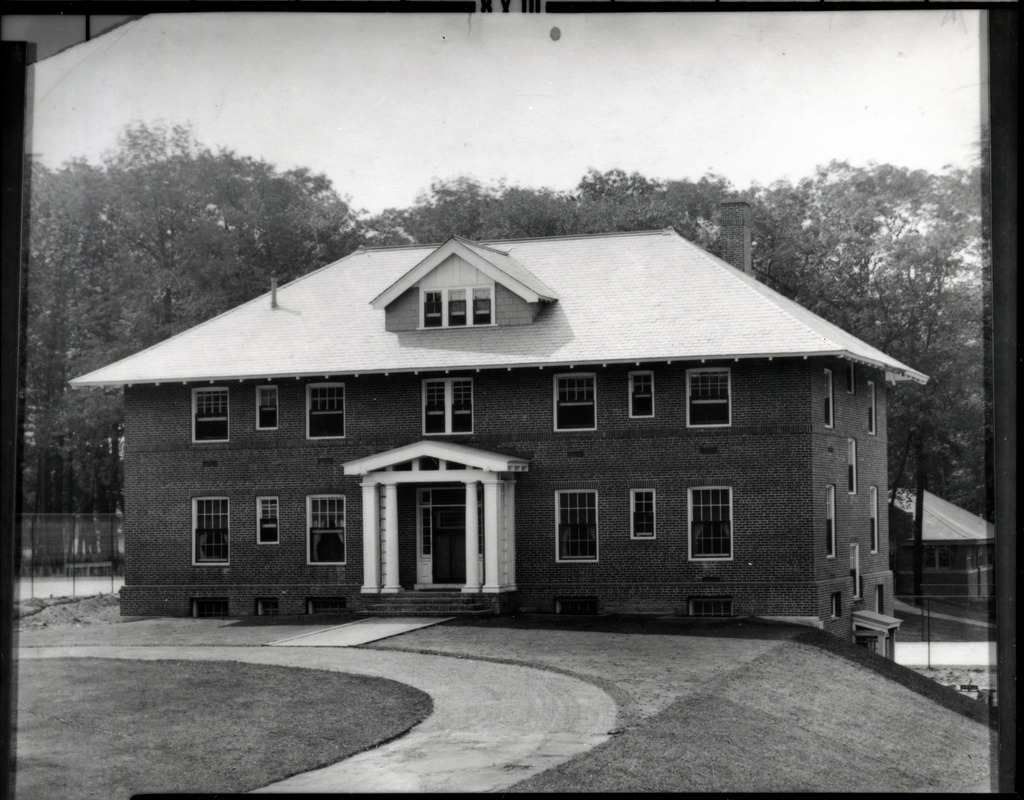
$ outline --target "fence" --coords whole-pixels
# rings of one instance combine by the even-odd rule
[[[124,582],[124,539],[121,517],[115,514],[23,514],[17,519],[19,540],[16,550],[19,600],[37,597],[66,596],[85,596],[118,591]]]

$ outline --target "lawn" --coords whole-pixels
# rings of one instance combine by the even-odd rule
[[[425,693],[394,681],[330,672],[227,662],[141,661],[89,659],[24,659],[18,666],[18,719],[15,772],[17,800],[52,800],[59,798],[118,800],[141,792],[244,792],[342,759],[400,735],[429,714],[433,703]]]

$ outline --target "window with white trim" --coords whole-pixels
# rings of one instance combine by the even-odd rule
[[[947,546],[926,546],[925,551],[925,566],[938,569],[951,569],[951,549]]]
[[[492,286],[462,287],[421,289],[421,328],[431,328],[488,326],[493,324],[493,304],[494,290]]]
[[[228,420],[229,402],[229,391],[226,387],[194,388],[192,394],[193,416],[193,441],[227,441],[229,437],[229,424]]]
[[[836,537],[835,522],[835,485],[829,485],[825,487],[825,509],[826,513],[825,520],[825,550],[827,559],[835,556]]]
[[[473,429],[473,381],[469,378],[453,378],[449,379],[432,379],[424,380],[422,385],[423,415],[423,434],[460,433],[471,433]]]
[[[278,391],[277,386],[256,386],[256,429],[261,430],[273,430],[278,428]]]
[[[654,539],[656,535],[655,504],[655,489],[631,489],[630,493],[631,507],[631,538],[638,539]]]
[[[597,491],[575,491],[563,490],[556,492],[556,529],[557,561],[598,561],[598,551]]]
[[[229,500],[225,497],[197,497],[192,500],[193,530],[193,563],[197,565],[227,565],[229,561]]]
[[[856,440],[852,438],[848,440],[848,494],[857,494],[857,444]]]
[[[346,559],[345,512],[345,497],[341,495],[315,495],[307,497],[307,526],[308,530],[307,547],[307,564],[344,564]]]
[[[847,393],[851,394],[855,394],[856,384],[855,362],[848,360],[847,363]]]
[[[731,487],[715,487],[689,488],[689,560],[732,560],[732,514]]]
[[[730,392],[731,372],[729,368],[687,369],[687,427],[726,426],[731,425]]]
[[[824,373],[824,424],[826,428],[830,428],[834,427],[833,404],[834,399],[833,394],[833,377],[832,370],[825,368]]]
[[[629,372],[629,414],[630,418],[654,417],[654,372],[647,371],[643,372]]]
[[[258,497],[256,501],[257,507],[257,544],[279,544],[279,501],[277,497]]]
[[[323,383],[321,384],[308,384],[306,388],[307,398],[307,438],[341,438],[345,436],[345,387],[343,383]]]
[[[867,412],[868,416],[868,425],[867,427],[869,435],[876,435],[876,415],[877,411],[876,400],[876,387],[874,381],[867,381],[868,391],[868,397],[869,399]]]
[[[869,511],[870,553],[876,553],[879,548],[878,517],[878,490],[876,486],[871,486],[869,490]]]
[[[859,551],[859,545],[856,543],[850,543],[850,574],[853,581],[853,596],[855,600],[862,598],[862,578],[860,570]]]
[[[842,616],[842,592],[836,592],[831,594],[831,618],[836,619]]]
[[[572,430],[596,430],[596,377],[593,373],[554,375],[554,409],[555,423],[554,427],[555,431]]]

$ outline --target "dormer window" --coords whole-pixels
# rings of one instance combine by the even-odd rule
[[[480,326],[493,324],[493,287],[467,287],[421,290],[422,328],[461,327]]]

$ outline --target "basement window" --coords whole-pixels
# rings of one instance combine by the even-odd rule
[[[227,441],[229,428],[228,418],[229,400],[229,390],[225,387],[212,387],[192,390],[193,418],[193,442]]]
[[[571,598],[555,598],[555,613],[565,615],[596,615],[598,612],[598,598],[594,597],[575,597]]]
[[[346,612],[346,599],[343,597],[327,597],[323,598],[307,598],[307,613],[311,615],[320,614],[336,614]]]
[[[229,616],[229,602],[227,598],[192,598],[192,616],[195,618],[223,618]]]
[[[261,616],[268,615],[279,615],[279,600],[276,598],[258,598],[256,601],[256,614]]]
[[[695,617],[729,617],[733,616],[733,600],[729,597],[705,597],[703,598],[694,598],[689,600],[689,615]]]

